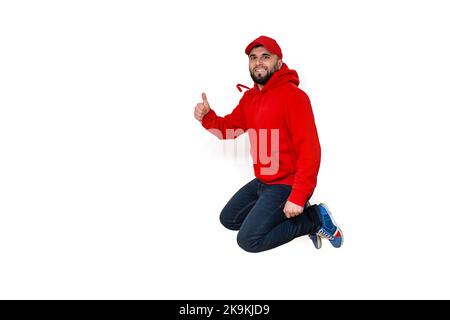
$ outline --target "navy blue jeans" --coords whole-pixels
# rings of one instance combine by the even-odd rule
[[[320,227],[320,222],[316,205],[310,206],[305,209],[303,213],[293,218],[287,219],[283,211],[284,206],[291,192],[291,186],[282,184],[275,184],[271,185],[263,183],[257,179],[254,179],[241,188],[229,201],[220,214],[220,221],[227,228],[233,230],[239,230],[237,237],[237,241],[239,246],[246,251],[251,252],[259,252],[271,249],[286,243],[297,237],[317,232]]]

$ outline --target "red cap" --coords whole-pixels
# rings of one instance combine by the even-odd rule
[[[281,60],[283,56],[281,49],[275,40],[269,37],[265,36],[260,36],[249,44],[245,50],[245,52],[248,56],[250,54],[251,50],[255,47],[260,45],[264,47],[270,52],[277,55]]]

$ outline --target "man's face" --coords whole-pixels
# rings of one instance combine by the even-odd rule
[[[265,48],[261,46],[259,46],[252,49],[249,55],[249,70],[252,78],[254,82],[261,85],[265,85],[269,80],[273,74],[281,68],[282,62],[278,57],[278,56],[271,53]]]

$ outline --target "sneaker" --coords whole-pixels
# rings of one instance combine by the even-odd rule
[[[322,247],[322,243],[321,238],[318,234],[309,234],[309,237],[313,243],[316,249],[320,249]],[[304,208],[306,209],[306,208],[310,206],[310,202],[308,201],[307,201]]]
[[[309,237],[313,243],[316,249],[320,249],[322,245],[321,237],[317,234],[309,234]]]
[[[318,205],[320,214],[319,215],[320,219],[322,223],[322,227],[318,230],[317,234],[322,237],[328,239],[333,246],[333,247],[338,248],[342,246],[343,242],[343,234],[341,230],[334,221],[328,208],[325,204],[322,203]]]

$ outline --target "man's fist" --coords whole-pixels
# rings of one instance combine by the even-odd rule
[[[204,93],[202,93],[202,98],[203,102],[197,104],[197,105],[195,108],[194,114],[195,118],[196,119],[201,122],[203,118],[210,110],[211,109],[207,100],[206,94]]]
[[[287,201],[284,207],[284,212],[286,217],[288,218],[292,218],[302,213],[303,213],[303,207],[289,201]]]

